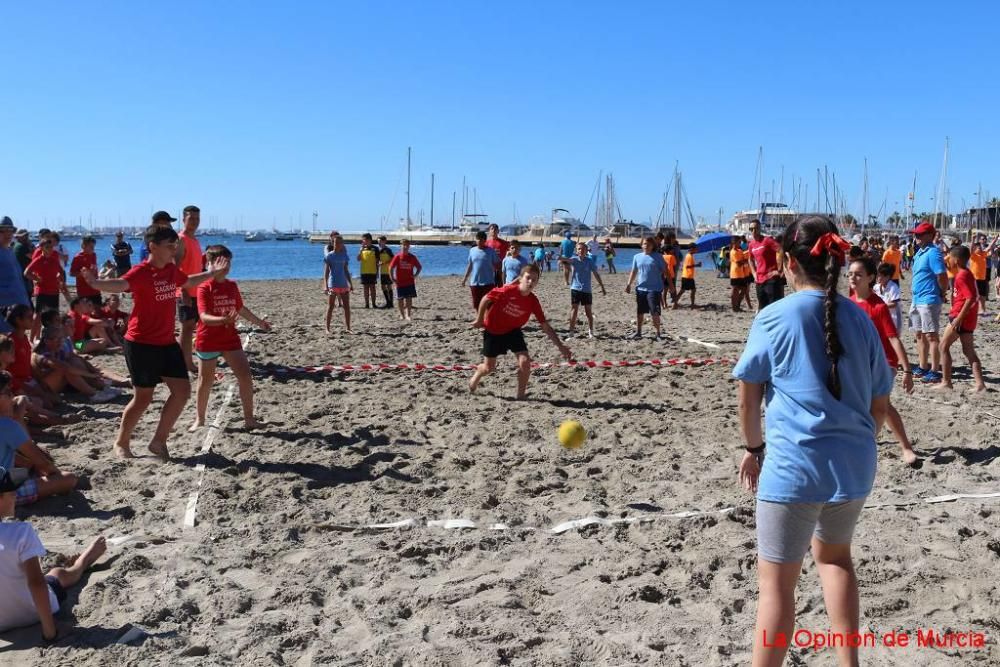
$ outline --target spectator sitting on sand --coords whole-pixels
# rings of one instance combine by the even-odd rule
[[[47,642],[56,641],[58,632],[54,617],[66,597],[68,589],[76,585],[84,573],[106,552],[106,542],[104,537],[97,537],[83,553],[71,559],[72,564],[68,568],[56,567],[43,576],[40,559],[46,552],[33,526],[27,522],[0,520],[0,598],[4,601],[0,608],[0,631],[41,623],[42,639]],[[24,479],[14,479],[9,469],[1,469],[0,474],[0,519],[12,519],[14,515],[17,491]]]

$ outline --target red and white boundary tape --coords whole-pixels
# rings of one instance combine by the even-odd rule
[[[284,366],[272,365],[267,368],[272,372],[278,374],[287,374],[349,372],[373,372],[393,370],[432,371],[432,372],[453,371],[469,371],[477,369],[477,364],[439,364],[407,363],[391,364],[383,363],[373,364],[352,364],[311,366]],[[736,363],[736,359],[724,358],[672,358],[667,359],[633,360],[595,360],[560,362],[534,362],[531,367],[535,369],[558,368],[612,368],[646,366],[658,367],[679,366],[701,366],[731,364]]]

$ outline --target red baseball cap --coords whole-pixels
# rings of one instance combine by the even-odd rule
[[[934,225],[929,222],[924,221],[917,225],[913,230],[913,234],[917,236],[936,232]]]

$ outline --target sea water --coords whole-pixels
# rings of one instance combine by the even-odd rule
[[[235,280],[322,279],[324,271],[323,260],[326,245],[309,243],[305,240],[248,242],[241,236],[220,237],[199,235],[198,239],[203,249],[212,244],[225,244],[233,254],[230,277]],[[410,251],[421,261],[423,276],[463,275],[468,261],[469,246],[424,246],[413,244]],[[638,253],[636,249],[616,249],[615,266],[619,273],[627,273],[631,266],[632,257]],[[96,250],[99,265],[112,258],[111,247],[114,241],[110,238],[98,239]],[[351,261],[350,267],[353,277],[359,274],[357,258],[360,245],[347,243],[347,251]],[[703,263],[698,274],[714,274],[712,258],[707,253],[696,258]],[[133,264],[138,263],[142,240],[128,239],[134,250],[132,257]],[[63,245],[70,257],[79,251],[76,242],[67,240]],[[530,261],[534,247],[522,249],[522,255]],[[599,267],[604,271],[605,261],[602,251],[597,258]],[[558,270],[558,263],[553,259],[552,268]],[[395,254],[399,246],[389,245]]]

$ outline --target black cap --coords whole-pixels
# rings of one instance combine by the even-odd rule
[[[169,222],[171,223],[176,221],[176,218],[170,216],[168,212],[160,210],[162,211],[158,211],[152,215],[152,223],[155,224],[165,222]]]
[[[16,231],[15,236],[18,237],[29,237],[30,235],[30,231],[24,228],[21,228]]]
[[[14,228],[15,226],[12,220],[9,216],[4,216],[0,221],[0,227],[9,228]]]
[[[12,469],[8,471],[7,469],[0,467],[0,493],[7,493],[16,491],[27,480],[28,472],[26,469]]]

